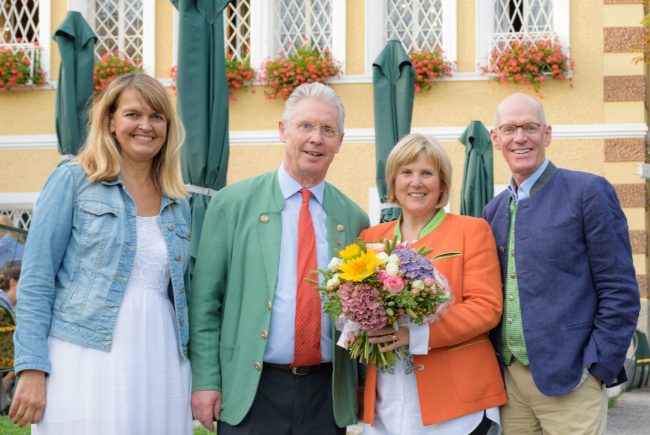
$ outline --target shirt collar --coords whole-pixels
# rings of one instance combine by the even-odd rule
[[[549,163],[549,160],[545,158],[545,159],[541,166],[529,177],[518,187],[516,185],[512,177],[508,186],[508,190],[510,195],[513,200],[517,201],[529,198],[531,189],[540,177],[547,167]]]
[[[418,236],[418,240],[428,235],[440,225],[446,216],[446,212],[444,208],[440,208],[434,215],[430,220],[420,231]],[[401,230],[400,226],[403,220],[403,215],[401,215],[394,229],[394,236],[397,240],[402,241],[402,237]]]
[[[304,187],[288,173],[284,167],[284,163],[280,165],[278,172],[278,180],[283,197],[286,200],[295,194]],[[325,182],[323,181],[318,184],[307,189],[312,192],[312,195],[322,206],[324,194]]]

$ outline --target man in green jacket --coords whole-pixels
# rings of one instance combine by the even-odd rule
[[[285,145],[284,161],[277,171],[260,175],[225,187],[212,198],[206,215],[193,277],[190,305],[190,354],[193,372],[192,408],[194,416],[210,431],[217,420],[219,435],[250,433],[297,434],[344,434],[346,426],[356,422],[356,367],[344,349],[335,345],[338,335],[328,317],[321,313],[317,294],[312,285],[305,286],[306,268],[326,269],[330,258],[339,250],[355,240],[360,231],[368,226],[368,219],[364,212],[340,191],[324,181],[328,169],[342,143],[344,114],[342,102],[332,89],[318,82],[299,86],[287,101],[279,125],[280,139]]]

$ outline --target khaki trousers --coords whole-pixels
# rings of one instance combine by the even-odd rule
[[[508,403],[501,407],[500,414],[504,435],[526,435],[530,434],[541,435],[599,435],[605,433],[608,402],[605,389],[595,377],[591,375],[576,389],[562,396],[545,396],[539,391],[534,383],[529,367],[521,364],[514,359],[505,371],[505,380],[508,397]]]

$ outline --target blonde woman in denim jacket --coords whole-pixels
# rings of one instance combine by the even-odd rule
[[[182,140],[182,128],[165,89],[155,79],[143,74],[131,74],[117,78],[93,107],[87,143],[76,160],[58,167],[47,181],[35,208],[24,256],[17,310],[17,329],[15,335],[15,370],[20,376],[9,417],[20,425],[32,423],[32,434],[128,434],[132,433],[191,434],[190,388],[191,376],[187,353],[188,335],[187,314],[190,211],[180,173],[179,146]]]

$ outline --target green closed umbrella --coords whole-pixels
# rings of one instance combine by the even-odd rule
[[[493,163],[492,144],[489,132],[480,121],[471,121],[458,140],[466,146],[463,179],[461,193],[461,214],[477,217],[481,217],[484,206],[493,198]]]
[[[186,137],[182,152],[182,162],[183,176],[192,195],[190,201],[192,208],[192,230],[191,255],[195,257],[197,252],[204,218],[211,194],[225,186],[229,153],[228,128],[228,93],[225,66],[223,16],[223,11],[229,0],[171,0],[179,13],[179,41],[178,45],[177,96],[178,111],[186,129]]]
[[[384,48],[373,63],[373,85],[376,162],[376,179],[378,191],[382,205],[380,222],[385,222],[398,219],[400,214],[400,208],[386,203],[387,186],[385,176],[386,161],[395,144],[403,137],[410,133],[413,106],[414,92],[415,72],[411,62],[401,43],[396,40],[389,40]]]
[[[61,57],[56,97],[56,131],[58,142],[58,148],[62,161],[71,160],[77,153],[85,141],[87,132],[88,111],[90,107],[93,90],[94,48],[97,38],[93,31],[80,13],[75,11],[69,11],[63,21],[55,32],[53,38],[58,45]]]

